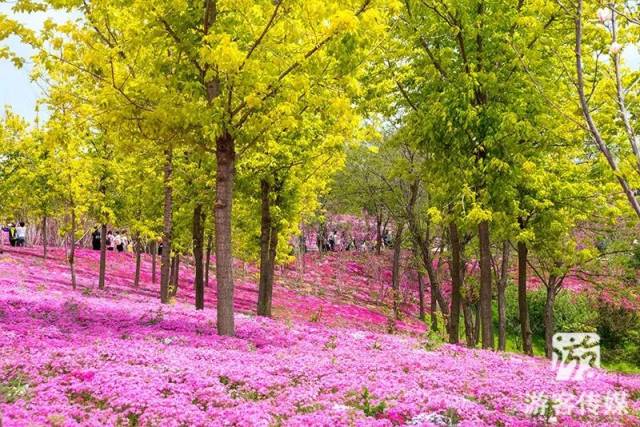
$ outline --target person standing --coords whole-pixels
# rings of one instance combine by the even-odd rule
[[[15,247],[16,245],[16,228],[14,223],[10,223],[8,227],[8,231],[9,237],[10,246]]]
[[[101,246],[101,235],[100,230],[97,226],[92,234],[92,246],[93,250],[100,250]]]
[[[23,247],[25,246],[26,236],[26,227],[24,222],[20,222],[18,227],[15,228],[15,230],[16,246]]]
[[[328,249],[333,252],[334,250],[335,252],[336,242],[336,235],[335,231],[331,231],[329,234],[328,239]]]
[[[114,239],[113,234],[111,230],[110,230],[107,232],[106,241],[107,250],[112,251],[114,250],[114,246],[113,245]]]
[[[116,231],[114,241],[116,248],[117,252],[122,252],[124,251],[124,247],[123,238],[119,231]]]

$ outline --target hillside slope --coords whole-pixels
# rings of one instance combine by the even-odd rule
[[[375,310],[353,311],[356,304],[343,304],[283,287],[276,288],[276,306],[290,314],[288,321],[260,319],[244,314],[237,315],[237,338],[220,338],[215,333],[215,311],[195,312],[189,298],[189,268],[184,268],[183,283],[175,304],[161,307],[145,261],[142,287],[134,289],[131,283],[132,259],[126,255],[110,254],[107,291],[94,290],[97,253],[79,251],[79,290],[72,291],[61,251],[54,251],[53,258],[45,262],[29,250],[0,254],[0,412],[3,426],[48,425],[200,426],[205,425],[269,426],[398,425],[542,425],[547,417],[530,415],[532,395],[536,399],[559,396],[577,402],[591,396],[592,406],[577,407],[571,415],[558,409],[557,422],[563,425],[640,425],[640,377],[597,372],[595,377],[580,383],[557,382],[546,360],[447,346],[431,352],[419,335],[386,335],[361,326],[365,319],[379,320]],[[239,277],[238,308],[252,309],[256,286],[250,283]],[[344,315],[341,327],[329,321],[308,322],[308,315],[324,304],[324,317]],[[604,398],[624,400],[625,407],[605,405]],[[592,414],[593,398],[600,396],[601,409]],[[212,307],[211,295],[206,303]]]

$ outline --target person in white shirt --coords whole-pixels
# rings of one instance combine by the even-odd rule
[[[114,243],[117,251],[119,252],[123,252],[124,248],[122,236],[121,236],[119,231],[116,231],[114,239]]]
[[[25,246],[26,236],[26,227],[24,222],[20,222],[18,227],[16,227],[16,246],[23,247]]]

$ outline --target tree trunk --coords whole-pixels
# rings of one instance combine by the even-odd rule
[[[489,235],[489,224],[486,220],[478,223],[478,232],[480,251],[480,319],[482,339],[482,349],[494,349],[492,314],[492,282],[491,259]]]
[[[76,220],[75,209],[72,209],[71,214],[71,219],[70,242],[70,248],[68,258],[70,268],[71,276],[72,288],[75,290],[77,286],[75,267],[75,248]]]
[[[518,242],[517,248],[518,250],[518,294],[519,320],[521,329],[522,345],[523,352],[531,356],[533,355],[532,341],[532,334],[530,326],[527,296],[527,265],[528,249],[525,242]]]
[[[174,298],[177,294],[179,286],[179,274],[180,260],[180,256],[181,255],[177,254],[173,256],[171,264],[170,283],[171,283],[170,290],[170,295]]]
[[[546,300],[545,304],[544,313],[545,346],[545,355],[547,358],[551,358],[553,353],[552,343],[552,339],[555,329],[554,308],[556,292],[556,277],[551,277],[547,286]]]
[[[473,337],[474,347],[477,345],[480,339],[481,327],[481,313],[480,306],[477,302],[473,307],[474,318],[473,329]]]
[[[234,175],[235,171],[235,142],[230,133],[226,132],[216,140],[216,164],[217,168],[216,179],[215,226],[216,277],[217,281],[217,331],[219,335],[231,336],[235,335],[235,328],[233,310],[234,289],[233,274],[232,235],[231,223]]]
[[[506,240],[503,244],[500,276],[497,285],[499,328],[498,350],[505,351],[506,347],[506,298],[505,294],[508,278],[509,261],[510,251],[510,243]]]
[[[165,304],[169,302],[169,289],[171,262],[172,223],[173,196],[172,191],[173,159],[173,149],[171,145],[165,150],[164,181],[163,179],[164,193],[163,234],[162,241],[163,245],[161,257],[161,284],[160,289],[161,299],[161,303]]]
[[[98,289],[105,289],[106,264],[106,257],[107,235],[107,224],[101,224],[100,247],[99,277],[99,282]]]
[[[42,235],[43,253],[43,257],[46,261],[47,257],[48,242],[47,239],[47,214],[43,215],[42,224]]]
[[[451,251],[450,273],[452,282],[452,286],[451,309],[449,321],[449,342],[453,344],[459,343],[459,325],[461,298],[462,281],[461,247],[457,226],[453,221],[449,225],[449,232]]]
[[[438,275],[433,266],[433,260],[430,247],[427,240],[419,239],[418,244],[420,248],[424,265],[431,284],[434,296],[442,313],[447,318],[449,314],[449,307],[441,292]]]
[[[278,227],[274,224],[271,212],[271,199],[272,189],[270,183],[264,179],[261,182],[261,226],[260,249],[261,253],[259,285],[259,293],[257,311],[257,315],[270,317],[272,314],[272,294],[274,275],[275,261],[275,257],[277,253],[278,233]],[[278,204],[278,196],[276,193],[276,205]],[[275,188],[277,194],[280,188]]]
[[[139,287],[141,268],[141,255],[142,249],[140,241],[140,235],[138,231],[134,237],[134,248],[136,256],[136,267],[134,279],[134,287]]]
[[[473,313],[469,304],[462,300],[462,305],[463,317],[465,325],[465,333],[466,343],[469,348],[474,348],[477,343],[473,318]]]
[[[424,282],[422,276],[422,275],[418,270],[417,277],[418,282],[419,300],[419,317],[421,321],[425,321],[426,316],[424,302]]]
[[[434,281],[430,279],[430,312],[431,330],[438,331],[437,308],[438,305],[436,295],[436,286]]]
[[[578,93],[581,109],[590,132],[599,150],[605,157],[610,168],[617,179],[621,187],[636,215],[640,218],[640,204],[632,187],[619,168],[618,162],[601,135],[599,130],[591,114],[588,95],[585,91],[585,83],[582,56],[582,47],[583,29],[582,20],[583,0],[576,1],[575,27],[576,41],[575,48],[576,70],[576,86]]]
[[[194,280],[195,290],[195,304],[197,310],[204,310],[204,281],[203,262],[204,228],[205,216],[202,204],[198,203],[194,208],[193,217],[192,237],[193,239],[193,252],[195,268],[195,276]]]
[[[206,254],[204,270],[204,282],[205,288],[209,286],[210,261],[213,244],[213,234],[209,232],[207,239]]]
[[[158,249],[157,241],[154,240],[151,244],[151,248],[152,268],[152,283],[155,284],[157,279],[156,276],[157,264],[157,260],[156,262]]]
[[[378,213],[376,216],[376,245],[375,250],[377,255],[381,255],[382,241],[382,214]]]
[[[400,263],[402,244],[402,237],[404,224],[398,224],[394,239],[394,249],[392,267],[392,287],[393,309],[395,317],[398,321],[400,318],[399,302],[400,294]]]

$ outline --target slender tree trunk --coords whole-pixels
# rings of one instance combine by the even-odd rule
[[[376,216],[376,245],[375,250],[377,255],[381,255],[382,241],[382,215],[383,214],[379,213]]]
[[[436,331],[439,329],[437,315],[437,307],[438,305],[436,295],[436,289],[435,282],[430,279],[430,312],[431,330]]]
[[[576,86],[578,93],[581,109],[590,132],[599,150],[604,156],[610,168],[616,177],[631,206],[638,217],[640,217],[640,204],[631,185],[619,168],[618,162],[601,135],[599,130],[591,114],[591,109],[589,105],[589,100],[585,91],[585,84],[582,57],[582,47],[583,27],[582,22],[583,4],[582,0],[576,2],[575,26],[576,42],[575,48],[576,70]]]
[[[449,232],[451,251],[450,273],[452,281],[452,289],[451,312],[449,322],[449,342],[453,344],[459,343],[459,322],[460,314],[462,281],[461,248],[457,225],[453,221],[449,225]]]
[[[445,317],[448,317],[449,312],[449,308],[441,292],[437,273],[433,267],[433,262],[430,245],[429,230],[429,224],[423,236],[417,221],[415,213],[415,205],[417,201],[419,190],[419,181],[415,180],[410,187],[411,196],[407,206],[407,215],[409,230],[413,238],[415,244],[420,251],[421,257],[429,278],[432,297],[435,297],[441,310]],[[435,310],[432,310],[432,316]]]
[[[395,318],[399,320],[400,316],[399,304],[400,292],[400,261],[402,245],[402,237],[404,224],[398,224],[394,239],[394,249],[392,267],[392,286],[393,308]]]
[[[105,289],[106,264],[106,260],[107,232],[107,224],[101,224],[100,247],[99,275],[99,280],[98,289]]]
[[[169,295],[173,294],[172,293],[173,288],[174,284],[174,280],[175,268],[176,258],[175,253],[170,259],[169,283]]]
[[[429,246],[429,240],[419,238],[418,243],[421,251],[423,263],[428,275],[430,283],[432,284],[432,292],[439,306],[441,311],[446,318],[449,314],[449,307],[441,292],[438,275],[433,265],[433,260],[430,247]]]
[[[134,239],[134,248],[136,256],[136,267],[134,279],[134,287],[139,287],[141,268],[141,258],[142,246],[140,240],[140,233],[136,232]]]
[[[180,258],[180,254],[175,254],[172,259],[171,271],[170,276],[170,284],[171,282],[170,291],[170,295],[174,298],[177,294],[179,286],[179,276]]]
[[[480,304],[476,303],[473,307],[474,317],[473,315],[474,320],[473,327],[473,337],[474,347],[477,345],[480,339],[481,329],[481,311]]]
[[[196,310],[204,310],[204,285],[203,256],[204,234],[204,220],[205,222],[203,207],[199,202],[194,208],[193,217],[192,237],[193,239],[193,252],[195,268],[195,276],[194,281],[196,295],[195,300]]]
[[[552,344],[552,340],[555,330],[554,308],[556,292],[556,277],[551,277],[547,286],[546,300],[545,304],[544,313],[545,346],[545,355],[547,358],[551,358],[553,353]]]
[[[473,319],[473,313],[471,309],[470,305],[463,300],[462,305],[463,316],[465,327],[465,335],[466,343],[469,348],[474,348],[477,343],[475,333],[475,329]]]
[[[154,240],[150,245],[151,250],[152,266],[152,283],[155,284],[157,279],[156,275],[157,265],[157,256],[158,248],[157,241]]]
[[[505,293],[508,280],[508,275],[510,251],[510,243],[506,240],[503,244],[500,277],[497,283],[497,293],[499,330],[498,350],[505,351],[506,347],[506,297]]]
[[[275,260],[275,256],[277,252],[278,230],[274,224],[271,212],[271,199],[272,191],[271,184],[264,178],[261,182],[261,228],[260,247],[261,255],[259,285],[259,293],[257,309],[257,314],[261,316],[266,316],[270,317],[272,313],[272,293],[274,276]]]
[[[205,273],[204,282],[205,286],[208,287],[209,285],[210,260],[213,244],[213,234],[209,232],[207,239],[206,255],[205,262],[204,275]]]
[[[530,326],[527,296],[527,265],[528,249],[525,242],[518,242],[518,294],[519,320],[521,329],[522,347],[524,353],[533,356],[532,339],[532,334]]]
[[[165,304],[169,302],[169,288],[171,264],[172,223],[173,197],[172,190],[173,160],[173,149],[171,145],[165,150],[164,181],[163,179],[164,191],[163,235],[162,240],[163,245],[161,259],[161,303]]]
[[[47,215],[45,214],[42,219],[42,235],[43,253],[43,257],[46,261],[47,258],[48,252],[48,246],[47,225]]]
[[[75,290],[77,287],[76,275],[75,266],[75,250],[76,242],[75,244],[76,224],[76,218],[75,209],[71,209],[71,219],[70,242],[70,248],[68,258],[70,268],[71,276],[72,288]]]
[[[491,259],[489,235],[489,225],[488,221],[481,221],[478,226],[478,231],[480,250],[480,313],[482,340],[482,349],[493,349],[494,345],[492,316],[492,282]]]
[[[235,335],[235,330],[233,302],[234,296],[233,267],[231,218],[232,214],[233,185],[235,169],[235,142],[230,133],[226,132],[216,140],[216,164],[217,168],[216,181],[215,230],[216,269],[217,289],[217,331],[219,335],[231,336]]]
[[[424,287],[424,283],[422,275],[418,270],[417,275],[418,284],[419,298],[419,317],[421,321],[425,321],[426,315],[424,301],[424,296],[425,292]]]

